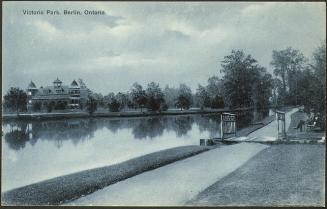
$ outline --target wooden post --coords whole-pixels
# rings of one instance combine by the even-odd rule
[[[234,134],[236,138],[236,131],[237,133],[236,126],[236,122],[235,120],[234,123]],[[236,118],[234,119],[236,120]]]
[[[278,114],[276,110],[276,114],[277,128],[277,139],[279,139],[279,123]]]
[[[221,113],[221,138],[223,141],[223,113]]]
[[[284,125],[283,132],[283,138],[286,139],[286,119],[284,114],[283,127]]]

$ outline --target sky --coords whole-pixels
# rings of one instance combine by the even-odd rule
[[[313,51],[325,41],[326,33],[326,6],[324,2],[217,2],[18,2],[3,2],[2,37],[2,89],[3,95],[11,87],[17,87],[25,89],[32,79],[37,87],[50,85],[58,77],[65,84],[69,84],[75,79],[82,78],[88,87],[95,92],[105,95],[111,92],[124,92],[129,90],[135,81],[145,86],[151,81],[158,82],[163,89],[166,85],[177,87],[182,83],[188,84],[194,92],[199,84],[206,85],[208,77],[215,75],[221,77],[221,61],[234,50],[242,50],[247,54],[251,54],[258,62],[262,66],[266,67],[269,72],[273,71],[270,65],[273,50],[283,50],[290,46],[301,51],[306,57],[311,58]],[[22,10],[58,10],[61,15],[24,15]],[[84,10],[103,10],[106,15],[83,15]],[[63,15],[64,9],[81,11],[82,15]]]

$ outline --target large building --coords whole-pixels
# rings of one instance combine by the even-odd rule
[[[91,92],[85,85],[82,81],[79,81],[79,85],[75,80],[69,85],[62,85],[62,81],[57,78],[52,84],[54,85],[37,88],[34,82],[32,80],[27,88],[28,102],[28,109],[30,110],[38,106],[38,109],[47,109],[50,105],[55,109],[79,109],[84,106],[87,101],[88,97],[91,93]]]

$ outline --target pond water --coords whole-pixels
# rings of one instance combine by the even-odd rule
[[[51,178],[84,170],[118,163],[138,156],[173,147],[189,145],[198,145],[201,138],[219,137],[220,129],[220,118],[219,114],[207,114],[202,115],[158,116],[154,117],[132,118],[106,118],[51,120],[33,121],[8,121],[3,123],[2,150],[2,191],[4,191],[37,182]]]

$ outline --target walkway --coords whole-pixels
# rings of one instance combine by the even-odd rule
[[[276,141],[277,139],[277,120],[274,120],[274,121],[263,127],[253,132],[246,137],[231,138],[228,140],[237,141],[263,141],[261,142],[268,141]],[[286,132],[289,128],[291,123],[291,115],[299,110],[297,109],[299,108],[293,108],[293,109],[285,114],[285,120]]]
[[[72,202],[68,205],[94,205],[135,206],[145,206],[149,205],[156,206],[166,206],[183,205],[189,200],[194,197],[200,192],[215,182],[233,171],[242,165],[252,157],[269,146],[258,144],[250,144],[243,143],[235,145],[224,146],[205,152],[190,158],[173,163],[151,171],[149,171],[112,185],[86,196]]]

